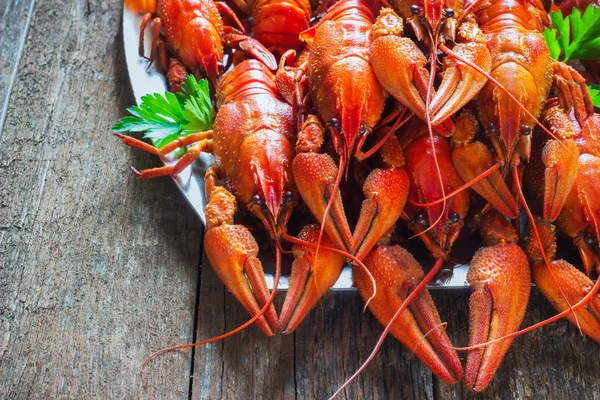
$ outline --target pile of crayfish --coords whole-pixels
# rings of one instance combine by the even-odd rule
[[[193,133],[159,149],[139,140],[118,134],[126,144],[163,156],[183,147],[188,150],[175,164],[134,173],[141,178],[175,175],[193,163],[203,151],[213,154],[215,162],[205,175],[207,197],[205,251],[217,275],[252,316],[246,326],[254,322],[268,335],[293,332],[339,276],[344,264],[352,265],[353,281],[371,311],[386,328],[382,340],[389,331],[445,382],[454,383],[463,380],[469,389],[482,392],[490,382],[515,336],[564,317],[578,326],[581,332],[600,343],[600,297],[595,280],[600,272],[600,116],[595,111],[586,83],[594,83],[598,73],[552,59],[542,32],[551,22],[541,0],[325,0],[317,4],[308,0],[233,0],[232,4],[207,0],[158,0],[158,4],[141,0],[140,11],[146,12],[140,31],[140,56],[144,56],[143,34],[148,25],[153,27],[150,61],[156,60],[165,73],[171,90],[177,92],[188,74],[209,79],[216,119],[212,130]],[[453,249],[460,236],[473,243],[468,276],[471,288],[469,348],[458,349],[452,346],[426,286],[442,268],[456,262]],[[276,282],[280,275],[283,253],[293,253],[289,288],[280,311],[272,303],[276,290],[268,290],[253,232],[263,227],[276,255]],[[519,332],[533,282],[559,312],[555,317]],[[417,260],[400,243],[420,240],[434,262],[426,274]],[[578,253],[578,268],[557,256],[557,234]],[[256,217],[250,227],[236,222],[243,213]],[[464,368],[455,351],[469,350]]]

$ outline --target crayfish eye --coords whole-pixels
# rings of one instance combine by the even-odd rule
[[[339,120],[335,117],[330,120],[330,126],[334,128],[334,129],[338,129],[340,128],[340,124]]]
[[[418,213],[416,220],[417,224],[422,225],[420,226],[426,227],[428,223],[427,220],[426,216],[422,213],[420,213],[419,215]]]
[[[412,5],[411,8],[411,13],[416,16],[418,16],[421,12],[421,7],[420,7],[417,5]]]
[[[491,133],[496,133],[496,127],[494,123],[493,122],[489,124],[487,130]]]
[[[529,126],[525,125],[524,124],[521,128],[521,131],[522,135],[526,136],[530,135],[531,131],[531,128]]]
[[[450,8],[448,8],[443,11],[444,18],[452,18],[455,14],[454,10]]]
[[[594,242],[594,238],[592,234],[586,234],[584,240],[587,245],[592,245]]]
[[[294,201],[294,197],[292,192],[290,191],[286,191],[284,195],[284,203],[289,203]]]
[[[460,220],[461,219],[459,214],[457,212],[453,211],[452,210],[449,214],[449,220],[453,223],[458,223]]]
[[[363,126],[361,126],[358,132],[358,135],[361,136],[365,135],[367,131],[367,129]]]
[[[255,194],[252,198],[252,202],[257,205],[260,205],[264,203],[264,199],[258,194]]]

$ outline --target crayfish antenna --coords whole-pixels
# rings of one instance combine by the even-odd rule
[[[424,290],[426,285],[437,275],[443,264],[443,259],[441,257],[437,259],[435,264],[427,274],[402,303],[385,328],[372,352],[362,365],[359,368],[329,399],[331,400],[338,396],[345,388],[361,374],[374,358],[382,345],[386,337],[392,328],[394,323],[416,297]]]
[[[443,207],[437,219],[422,231],[409,238],[411,239],[420,236],[432,229],[441,221],[445,213],[447,204],[447,197],[445,191],[444,183],[435,149],[435,143],[433,133],[433,127],[431,122],[430,105],[431,100],[436,69],[437,58],[432,51],[430,58],[431,69],[428,86],[426,94],[426,102],[425,113],[429,136],[431,144],[433,158],[442,194],[441,200],[443,203]]]
[[[242,331],[253,323],[265,313],[271,306],[276,295],[281,273],[281,249],[278,241],[277,243],[276,256],[276,269],[273,289],[270,296],[265,304],[260,311],[247,321],[245,323],[230,331],[218,336],[198,342],[185,345],[174,346],[162,349],[152,354],[143,361],[141,365],[140,372],[144,377],[144,387],[148,386],[148,377],[145,368],[148,362],[163,353],[200,346],[222,340],[235,334]]]

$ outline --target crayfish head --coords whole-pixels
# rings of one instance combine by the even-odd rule
[[[332,67],[329,73],[330,79],[326,80],[324,87],[329,86],[329,94],[325,96],[332,96],[323,109],[322,116],[324,120],[328,121],[328,125],[336,152],[349,161],[363,145],[367,137],[379,120],[383,111],[385,102],[383,91],[368,62],[361,58],[352,56],[338,62]],[[347,70],[356,70],[365,72],[358,81],[347,76]]]
[[[235,172],[232,176],[236,194],[240,202],[245,205],[248,210],[261,220],[273,238],[277,237],[285,228],[294,207],[297,203],[298,195],[297,189],[292,179],[291,162],[293,155],[293,147],[291,143],[272,131],[266,130],[254,134],[241,145]]]
[[[461,207],[457,204],[447,204],[445,212],[441,203],[440,203],[423,209],[416,214],[409,224],[410,229],[422,239],[434,258],[446,258],[450,252],[453,244],[458,237],[464,225],[464,220],[465,216],[461,212]]]
[[[423,241],[435,258],[447,256],[454,242],[458,237],[463,226],[469,207],[469,194],[465,191],[461,191],[443,201],[444,197],[460,188],[464,183],[456,171],[452,162],[450,145],[446,139],[436,134],[432,139],[428,136],[422,136],[407,146],[404,150],[407,172],[411,179],[409,202],[405,208],[405,212],[410,218],[409,226]],[[435,159],[439,167],[439,171],[436,167]],[[436,155],[434,160],[434,150]]]

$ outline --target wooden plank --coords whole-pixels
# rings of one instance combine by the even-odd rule
[[[212,399],[216,398],[237,399],[247,398],[268,399],[295,399],[294,368],[294,336],[277,334],[273,337],[268,337],[255,325],[225,340],[200,347],[195,349],[193,389],[191,399]],[[246,311],[224,287],[206,260],[203,264],[198,314],[197,340],[214,337],[235,328],[245,322],[250,318]],[[279,310],[283,300],[283,295],[277,295],[275,304]]]
[[[357,292],[329,292],[307,318],[295,333],[296,377],[298,398],[309,398],[326,399],[353,374],[370,354],[384,329],[369,312],[361,313],[364,305]],[[408,399],[433,399],[432,374],[425,366],[396,340],[391,337],[386,339],[378,355],[362,374],[348,387],[340,398],[361,399],[373,398]]]
[[[10,0],[3,2],[3,7],[0,7],[0,132],[5,119],[9,97],[13,85],[14,79],[21,56],[21,53],[30,21],[34,0]]]
[[[523,399],[527,398],[562,399],[591,399],[598,400],[600,395],[600,360],[598,356],[598,344],[587,338],[580,336],[576,327],[566,321],[561,321],[516,339],[513,343],[490,386],[481,395],[466,391],[464,384],[450,385],[439,383],[439,399]],[[443,320],[449,321],[448,332],[454,345],[463,346],[468,343],[468,292],[448,291],[444,292],[438,291],[433,294]],[[557,313],[553,308],[535,288],[532,294],[523,326],[529,326]]]
[[[143,389],[139,369],[143,358],[165,346],[190,342],[192,336],[201,239],[201,225],[169,178],[143,182],[135,179],[128,169],[130,163],[142,168],[158,165],[158,159],[125,147],[109,133],[111,126],[134,101],[127,82],[120,30],[122,0],[80,2],[40,0],[36,6],[0,145],[0,393],[9,398],[188,398],[191,361],[189,354],[167,354],[150,363],[150,386]]]

